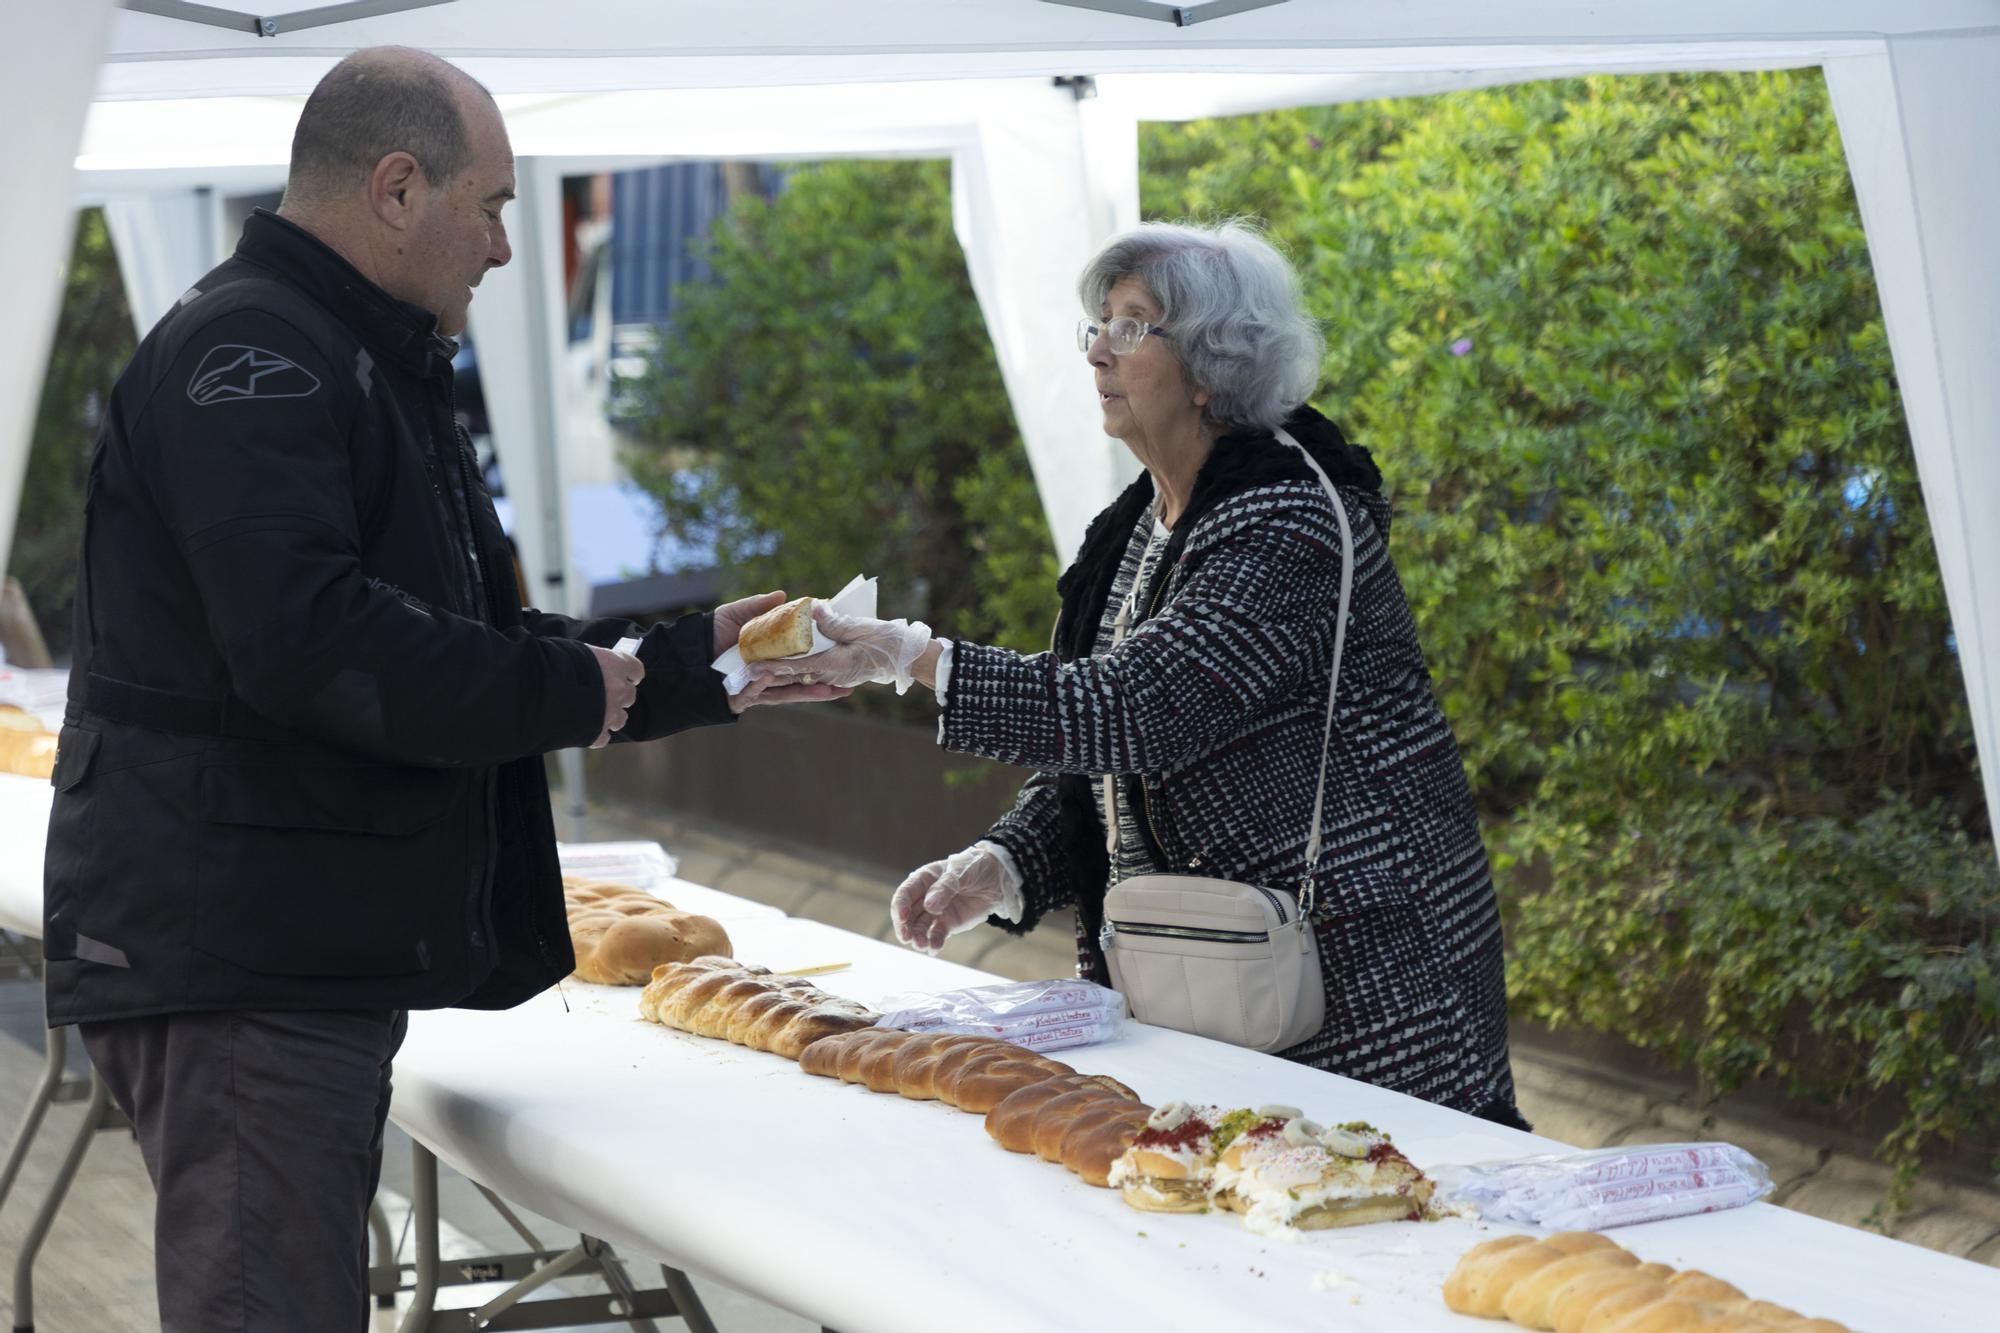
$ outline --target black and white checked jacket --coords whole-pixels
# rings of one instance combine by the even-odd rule
[[[1054,907],[1077,906],[1080,974],[1105,977],[1096,939],[1106,878],[1100,805],[1079,837],[1078,805],[1107,773],[1121,777],[1120,805],[1140,802],[1162,870],[1211,875],[1297,891],[1305,874],[1305,848],[1322,742],[1341,560],[1340,534],[1326,493],[1294,453],[1267,435],[1220,440],[1166,551],[1164,587],[1141,588],[1141,604],[1156,608],[1114,651],[1110,625],[1152,531],[1151,484],[1144,476],[1094,525],[1079,561],[1105,564],[1094,593],[1064,599],[1073,650],[1030,654],[957,643],[940,741],[948,748],[1038,769],[988,837],[1009,850],[1023,876],[1024,920],[995,923],[1023,931]],[[1488,863],[1456,743],[1437,703],[1386,539],[1390,516],[1371,463],[1308,407],[1286,423],[1334,475],[1353,530],[1355,575],[1328,780],[1315,913],[1328,999],[1323,1030],[1283,1056],[1462,1110],[1513,1120],[1500,924]]]

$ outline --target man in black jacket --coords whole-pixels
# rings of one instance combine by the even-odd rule
[[[47,1009],[52,1024],[80,1024],[86,1048],[135,1126],[157,1189],[158,1292],[167,1330],[357,1329],[365,1325],[366,1212],[377,1181],[392,1059],[411,1007],[510,1007],[573,969],[541,755],[557,748],[652,738],[732,719],[746,703],[834,697],[826,686],[728,698],[708,664],[777,593],[647,631],[635,658],[609,648],[638,627],[522,610],[507,544],[454,415],[450,362],[476,283],[511,255],[500,213],[513,194],[514,164],[498,109],[476,82],[434,56],[390,48],[355,53],[323,79],[300,116],[284,208],[251,218],[235,256],[204,278],[145,339],[116,386],[90,471],[69,712],[61,739],[46,863]]]

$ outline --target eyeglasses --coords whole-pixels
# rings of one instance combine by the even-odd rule
[[[1109,349],[1116,355],[1127,356],[1135,352],[1145,337],[1150,334],[1163,338],[1169,337],[1167,329],[1130,317],[1118,317],[1101,324],[1087,316],[1078,321],[1076,328],[1079,351],[1088,352],[1102,333],[1106,338]]]

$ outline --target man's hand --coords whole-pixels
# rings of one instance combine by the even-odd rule
[[[594,655],[603,679],[605,699],[604,728],[589,748],[601,748],[607,744],[611,736],[626,724],[629,710],[636,699],[637,689],[645,674],[645,667],[636,657],[591,645],[586,645]]]
[[[752,679],[741,692],[727,697],[732,713],[741,715],[747,708],[764,705],[818,702],[845,698],[853,692],[851,688],[819,684],[775,684],[768,679]]]
[[[736,644],[743,626],[756,617],[783,604],[787,599],[784,590],[770,592],[741,599],[718,607],[713,615],[714,631],[713,657],[718,657]]]

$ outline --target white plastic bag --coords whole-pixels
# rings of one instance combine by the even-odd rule
[[[916,993],[887,997],[877,1006],[885,1011],[876,1026],[924,1032],[952,1032],[988,1036],[1040,1051],[1105,1041],[1117,1037],[1126,1007],[1120,993],[1077,978],[990,985],[934,994]]]
[[[1557,1230],[1593,1230],[1743,1206],[1767,1195],[1773,1187],[1769,1172],[1753,1155],[1733,1145],[1714,1142],[1638,1145],[1432,1169],[1441,1202],[1470,1204],[1487,1220],[1516,1222]]]

